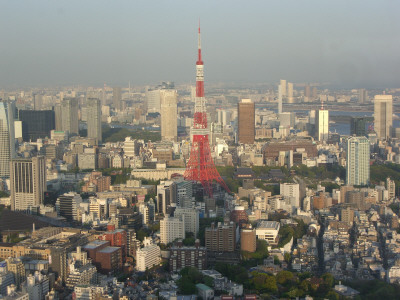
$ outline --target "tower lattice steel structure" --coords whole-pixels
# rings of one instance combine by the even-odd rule
[[[198,59],[196,63],[196,87],[195,110],[192,130],[193,138],[189,161],[188,162],[184,176],[186,180],[196,181],[201,183],[205,192],[209,197],[213,197],[213,193],[212,184],[214,180],[217,182],[229,193],[230,191],[218,172],[211,156],[211,152],[209,142],[209,132],[207,124],[206,101],[204,95],[204,66],[201,55],[201,46],[200,25],[198,31]]]

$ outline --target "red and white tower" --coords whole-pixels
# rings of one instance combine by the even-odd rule
[[[192,130],[193,138],[189,161],[184,175],[185,179],[200,182],[203,187],[205,192],[209,197],[213,197],[212,184],[214,180],[217,182],[229,193],[230,191],[216,169],[211,154],[208,136],[209,132],[207,124],[206,101],[204,95],[204,66],[201,54],[201,48],[200,25],[198,31],[198,59],[196,63],[196,94],[194,120]]]

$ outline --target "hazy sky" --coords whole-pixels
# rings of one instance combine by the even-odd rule
[[[24,1],[0,0],[0,88],[11,86],[41,86],[82,84],[100,86],[105,82],[109,85],[126,85],[130,80],[132,85],[151,84],[164,80],[174,81],[178,83],[194,82],[197,39],[197,23],[201,19],[203,53],[206,82],[277,82],[280,78],[295,82],[329,82],[347,87],[400,87],[400,1],[317,0],[235,1],[214,0],[210,1],[167,1],[135,0],[125,1],[112,0],[46,1],[36,0]]]

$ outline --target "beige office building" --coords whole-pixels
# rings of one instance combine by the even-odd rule
[[[392,95],[375,95],[374,100],[374,128],[377,135],[378,139],[386,139],[392,136],[392,122],[393,106],[393,102]]]
[[[102,138],[101,109],[101,101],[98,99],[93,98],[89,98],[88,100],[87,98],[87,109],[88,107],[87,116],[87,127],[88,137],[96,139],[97,142],[101,142]]]
[[[171,89],[165,90],[160,90],[160,96],[161,118],[161,136],[162,140],[173,141],[177,141],[177,91]]]
[[[27,159],[15,159],[11,161],[10,166],[11,172],[10,176],[11,186],[10,188],[11,192],[11,210],[26,210],[31,207],[37,207],[44,202],[44,193],[46,190],[46,166],[45,157],[40,156]]]
[[[239,143],[248,144],[254,144],[255,136],[255,104],[249,99],[243,99],[238,105],[238,139]]]

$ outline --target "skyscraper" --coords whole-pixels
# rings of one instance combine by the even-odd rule
[[[306,86],[305,84],[304,97],[304,101],[310,101],[311,95],[311,88],[309,84],[307,84]]]
[[[116,111],[117,110],[121,110],[121,103],[122,99],[121,92],[121,87],[114,87],[113,90],[113,105]]]
[[[14,157],[15,153],[14,125],[14,117],[15,107],[13,102],[0,101],[0,177],[10,177],[10,160]]]
[[[248,144],[253,144],[255,139],[255,106],[251,99],[243,99],[238,105],[238,137],[239,143]]]
[[[283,111],[283,88],[281,84],[278,87],[278,114],[281,114]]]
[[[361,105],[361,103],[365,103],[367,101],[368,93],[365,89],[360,89],[359,92],[358,101]]]
[[[346,185],[365,185],[369,184],[370,174],[370,145],[369,140],[365,137],[350,137],[347,142],[347,152],[346,175]]]
[[[362,136],[366,136],[367,132],[366,127],[366,118],[364,117],[352,117],[350,121],[350,135]]]
[[[61,119],[62,131],[68,131],[70,135],[74,134],[78,135],[79,131],[78,110],[78,100],[75,98],[64,98],[61,104]]]
[[[35,141],[40,138],[50,137],[50,132],[55,129],[55,112],[51,110],[19,110],[19,120],[22,121],[23,139],[25,141]]]
[[[46,168],[45,157],[40,156],[27,159],[13,159],[10,164],[11,168],[10,174],[11,188],[10,186],[11,194],[11,210],[25,210],[31,207],[37,207],[41,204],[43,204],[44,198],[44,193],[46,190]]]
[[[280,81],[281,90],[283,98],[284,97],[288,96],[287,95],[287,81],[282,79]]]
[[[161,121],[161,136],[162,140],[177,141],[177,91],[170,89],[168,90],[160,90]]]
[[[87,101],[87,105],[88,109],[87,114],[87,128],[88,136],[89,138],[93,138],[97,140],[97,142],[101,142],[102,138],[102,134],[101,113],[101,102],[99,99],[93,98],[88,98]]]
[[[288,103],[292,103],[294,102],[293,93],[293,83],[289,82],[287,86],[287,93]]]
[[[377,135],[378,139],[386,139],[392,136],[392,124],[393,104],[392,95],[375,95],[374,100],[374,128]]]
[[[315,129],[316,137],[318,141],[327,141],[329,138],[329,111],[324,109],[323,100],[320,109],[316,111],[316,116],[315,123],[316,127]]]

